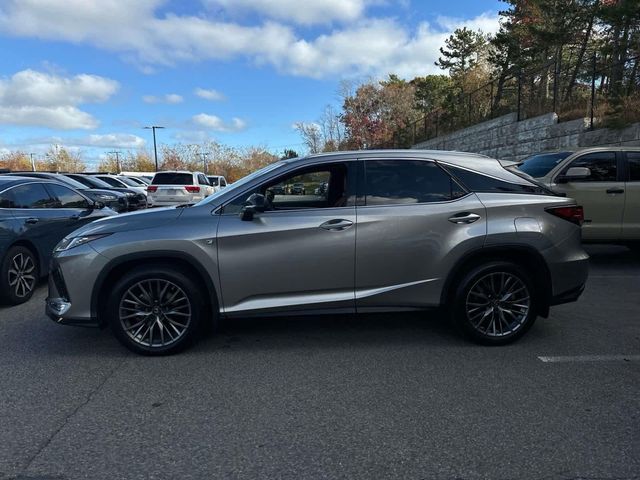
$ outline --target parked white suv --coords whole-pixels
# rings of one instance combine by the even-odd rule
[[[163,171],[155,174],[151,183],[147,188],[148,197],[148,201],[151,206],[168,206],[189,203],[195,203],[207,197],[215,192],[214,188],[210,183],[205,174],[200,172],[178,171]]]
[[[227,186],[227,182],[224,176],[212,175],[208,175],[207,177],[213,187],[215,192],[216,192]]]

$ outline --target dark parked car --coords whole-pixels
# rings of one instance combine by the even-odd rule
[[[56,244],[72,231],[95,219],[115,215],[114,211],[63,185],[52,181],[5,175],[0,178],[0,298],[6,303],[17,304],[27,301],[31,296],[39,277],[46,275],[49,262]]]
[[[93,201],[102,203],[113,210],[118,213],[126,212],[132,209],[129,202],[132,196],[122,192],[115,191],[105,188],[88,186],[62,174],[50,172],[12,172],[5,175],[14,175],[24,177],[30,177],[56,181],[63,184],[72,189],[79,191]]]
[[[128,207],[129,211],[133,211],[147,207],[147,199],[146,195],[134,189],[113,185],[104,181],[104,180],[93,175],[86,174],[66,173],[65,176],[78,182],[89,188],[96,188],[121,193],[127,195]]]

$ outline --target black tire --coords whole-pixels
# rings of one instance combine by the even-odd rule
[[[14,246],[9,249],[4,258],[0,267],[0,301],[5,304],[16,305],[26,302],[32,297],[39,279],[39,274],[38,259],[30,249],[22,246]]]
[[[512,262],[500,261],[492,261],[469,269],[460,279],[455,289],[451,311],[453,323],[467,338],[484,345],[503,345],[513,342],[522,336],[532,327],[537,317],[537,297],[531,276],[520,266]],[[506,282],[506,287],[502,290],[499,282]],[[506,294],[512,286],[515,293]],[[526,310],[520,306],[525,304],[529,306]],[[483,293],[487,298],[486,302],[482,297]]]
[[[108,322],[117,339],[126,347],[136,353],[146,355],[168,355],[180,352],[192,344],[201,332],[201,326],[206,309],[204,297],[199,287],[184,272],[167,265],[143,266],[126,273],[113,287],[107,301],[106,313]],[[156,337],[160,336],[162,344],[158,345],[158,339],[153,336],[157,328]],[[147,327],[150,331],[150,338],[144,334]],[[134,304],[132,298],[140,299],[140,303]],[[148,296],[143,295],[142,291],[149,292]],[[185,301],[176,301],[184,296]],[[137,332],[139,325],[143,329]]]

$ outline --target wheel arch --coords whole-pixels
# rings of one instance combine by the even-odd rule
[[[215,286],[209,274],[195,258],[182,252],[172,251],[154,251],[150,252],[142,252],[125,255],[112,260],[103,269],[98,276],[93,288],[91,296],[91,316],[97,319],[100,326],[105,326],[104,313],[107,298],[110,291],[109,287],[121,276],[135,267],[170,263],[180,269],[191,275],[196,281],[205,286],[207,295],[206,302],[207,313],[212,320],[219,312],[219,300]]]
[[[458,280],[473,267],[492,261],[509,261],[525,267],[532,275],[538,298],[537,313],[544,317],[548,316],[552,296],[551,275],[544,257],[534,248],[521,245],[503,245],[499,246],[482,247],[469,252],[456,262],[446,279],[441,294],[441,304],[446,305],[450,304]]]

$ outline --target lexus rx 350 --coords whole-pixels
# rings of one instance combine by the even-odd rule
[[[127,214],[91,223],[66,237],[55,249],[46,311],[58,323],[110,325],[117,338],[130,349],[143,354],[168,354],[182,349],[198,337],[200,327],[221,317],[297,313],[425,310],[445,306],[456,326],[468,337],[484,344],[505,344],[522,336],[533,324],[537,316],[547,316],[551,306],[576,300],[584,289],[589,260],[580,243],[582,209],[570,198],[558,196],[520,171],[504,168],[499,161],[481,155],[436,151],[389,151],[327,153],[273,163],[196,204]],[[326,195],[319,196],[310,191],[293,197],[270,187],[304,182],[327,183]]]

